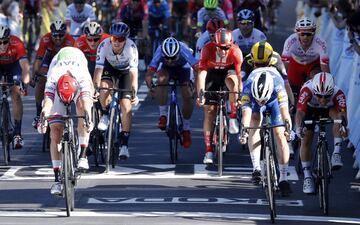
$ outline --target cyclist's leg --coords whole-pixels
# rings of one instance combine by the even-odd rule
[[[162,131],[166,128],[168,108],[167,100],[168,98],[168,87],[166,86],[157,86],[156,89],[156,97],[158,101],[159,105],[159,112],[160,114],[158,126]],[[170,69],[163,66],[162,67],[162,68],[157,71],[157,83],[161,85],[164,85],[168,83],[169,77],[169,73]]]
[[[106,130],[108,126],[109,122],[109,105],[111,101],[111,98],[110,91],[104,90],[100,90],[100,94],[99,98],[101,106],[101,112],[102,116],[98,125],[98,129],[101,130]],[[105,60],[105,63],[103,75],[102,74],[100,86],[102,88],[106,88],[113,87],[113,82],[111,74],[115,71],[114,70],[109,63]]]
[[[342,139],[340,131],[342,125],[340,124],[336,124],[334,122],[333,126],[333,129],[332,129],[334,137],[334,148],[331,159],[332,169],[335,170],[336,170],[340,169],[343,165],[341,157],[341,155]],[[335,107],[331,107],[329,111],[329,116],[333,119],[342,119],[343,116],[346,120],[346,111],[343,112],[339,112]]]
[[[261,148],[261,143],[260,130],[258,129],[251,129],[249,131],[248,146],[252,164],[253,166],[252,181],[256,184],[258,184],[261,180],[261,172],[260,174],[261,168],[260,164]],[[260,112],[260,107],[256,106],[254,106],[252,110],[250,125],[256,127],[261,125],[261,120],[262,120]]]
[[[239,127],[237,119],[237,110],[236,103],[238,98],[238,94],[231,93],[229,96],[230,105],[231,109],[229,117],[230,117],[229,124],[229,131],[231,134],[235,134],[239,132]],[[225,83],[230,92],[238,92],[239,85],[239,81],[237,76],[234,70],[230,69],[227,73],[226,80],[225,78]]]

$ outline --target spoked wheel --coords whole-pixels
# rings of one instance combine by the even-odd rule
[[[117,147],[117,140],[115,140],[117,137],[117,130],[116,132],[117,127],[116,123],[117,123],[115,116],[115,108],[112,108],[110,114],[110,119],[108,133],[107,147],[106,156],[106,172],[109,172],[110,166],[111,163],[112,167],[113,168],[114,168],[116,163],[117,156],[116,153],[118,148]]]
[[[5,102],[2,107],[2,144],[4,155],[4,161],[5,165],[8,165],[10,161],[10,146],[11,138],[9,132],[9,106],[7,102]]]
[[[218,135],[217,146],[217,150],[218,168],[218,175],[221,176],[223,175],[223,156],[224,138],[224,117],[223,112],[224,111],[220,110],[219,118],[219,122],[217,134]]]
[[[320,151],[321,152],[320,156],[319,179],[320,177],[319,184],[319,194],[320,208],[323,209],[323,213],[326,215],[328,214],[329,200],[328,192],[329,184],[329,163],[327,155],[326,148],[324,145],[322,145]]]
[[[269,149],[265,149],[266,159],[266,193],[269,204],[270,210],[270,214],[271,222],[274,223],[275,221],[276,214],[275,199],[274,193],[275,191],[275,182],[276,173],[274,165],[274,160],[271,153]]]
[[[179,139],[177,131],[176,118],[176,106],[175,104],[171,104],[170,107],[170,111],[169,126],[167,130],[167,134],[169,139],[169,146],[171,162],[172,164],[176,164],[176,162],[178,158],[178,143]]]
[[[48,127],[45,134],[43,134],[42,150],[44,152],[50,148],[50,128]]]
[[[63,182],[65,194],[65,199],[67,216],[69,217],[70,216],[70,212],[74,210],[74,184],[72,180],[73,169],[72,164],[72,159],[68,143],[65,142],[63,145],[63,163],[64,167],[63,172],[63,178],[64,178]]]

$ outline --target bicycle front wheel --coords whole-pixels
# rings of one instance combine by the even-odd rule
[[[74,184],[72,181],[73,174],[72,159],[70,151],[71,150],[70,145],[70,143],[66,142],[64,142],[62,147],[63,153],[63,159],[62,163],[63,167],[63,182],[65,193],[65,199],[67,216],[69,217],[70,216],[70,212],[73,211],[74,207]]]
[[[217,150],[218,168],[218,175],[221,176],[223,175],[223,158],[224,134],[224,117],[223,112],[221,109],[219,114],[218,137],[218,146]]]
[[[112,164],[113,169],[115,165],[113,157],[114,159],[115,155],[114,157],[115,148],[115,142],[114,138],[116,138],[115,113],[116,113],[115,108],[112,108],[110,114],[110,119],[108,131],[107,147],[106,164],[106,172],[109,172],[110,168],[110,164]]]
[[[323,143],[320,147],[319,152],[320,150],[320,156],[319,154],[320,161],[319,176],[320,174],[319,190],[320,206],[323,210],[323,212],[326,216],[328,214],[329,200],[328,190],[329,188],[329,159],[327,153],[327,148],[325,144]]]
[[[275,221],[276,214],[275,203],[275,198],[274,194],[275,190],[275,183],[276,173],[274,161],[271,151],[269,147],[265,147],[266,167],[266,183],[267,181],[266,189],[266,193],[269,204],[271,222],[274,223]]]
[[[10,112],[9,106],[8,102],[4,102],[2,105],[2,144],[4,155],[4,161],[5,165],[8,165],[10,161],[10,137],[9,131],[10,123],[9,125],[10,116],[9,118]]]
[[[176,111],[177,109],[175,104],[171,104],[170,107],[169,126],[167,130],[167,136],[168,134],[170,149],[169,147],[170,153],[171,163],[174,164],[176,163],[177,159],[178,151],[177,153],[178,145],[178,136],[177,132],[176,115]]]

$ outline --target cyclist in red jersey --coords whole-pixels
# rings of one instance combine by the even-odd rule
[[[95,68],[96,60],[97,48],[100,43],[105,39],[111,36],[108,34],[103,32],[103,30],[100,25],[96,22],[90,22],[85,26],[84,30],[84,34],[79,37],[76,41],[74,45],[74,47],[76,47],[80,49],[85,55],[88,61],[88,68],[91,76],[93,77],[93,75]]]
[[[44,35],[40,40],[40,44],[36,54],[36,58],[33,66],[34,70],[33,78],[36,82],[35,90],[36,112],[36,116],[32,124],[35,129],[37,128],[37,124],[42,108],[41,104],[44,97],[44,90],[46,81],[45,77],[47,73],[52,59],[57,53],[61,48],[68,46],[73,46],[75,42],[71,35],[66,33],[66,24],[61,20],[57,20],[51,23],[50,28],[51,32]],[[37,76],[38,73],[41,76]]]
[[[11,97],[13,105],[13,114],[15,127],[14,128],[14,145],[15,149],[22,148],[24,144],[23,140],[21,136],[21,127],[23,112],[23,106],[21,96],[24,92],[20,87],[20,83],[28,84],[30,80],[29,69],[29,63],[27,57],[27,53],[24,45],[22,41],[17,37],[10,34],[10,29],[6,26],[0,25],[0,78],[2,79],[6,78],[8,83],[14,83],[14,86],[11,87]]]
[[[234,45],[231,31],[229,31],[224,28],[221,28],[215,32],[215,42],[210,42],[205,45],[201,52],[199,67],[199,72],[197,80],[197,84],[198,96],[200,96],[201,90],[215,91],[226,85],[230,92],[242,92],[241,69],[243,58],[242,53],[238,46]],[[206,152],[203,162],[206,164],[213,164],[213,148],[211,142],[211,136],[213,128],[213,122],[216,116],[217,108],[217,96],[205,94],[205,100],[202,100],[198,97],[197,100],[197,104],[204,107],[204,118],[203,129]],[[231,108],[229,124],[229,129],[230,133],[238,133],[239,129],[237,119],[237,112],[236,103],[238,98],[238,94],[230,94],[229,97]]]

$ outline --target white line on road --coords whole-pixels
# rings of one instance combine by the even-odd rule
[[[209,218],[213,219],[217,218],[226,219],[250,220],[257,221],[262,221],[269,220],[269,214],[257,214],[235,213],[226,213],[204,212],[105,212],[83,211],[75,211],[71,213],[71,217],[121,217],[125,218],[136,217],[168,217],[191,218]],[[306,221],[319,222],[355,224],[360,224],[360,219],[356,218],[336,217],[314,216],[296,215],[298,216],[290,215],[277,215],[276,220],[281,221]],[[50,211],[41,212],[5,211],[0,211],[0,217],[45,217],[65,217],[66,213],[62,212],[58,212]]]

